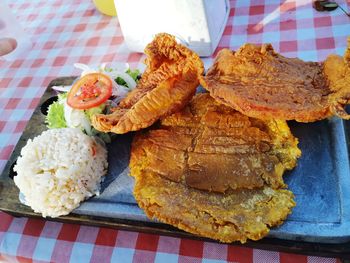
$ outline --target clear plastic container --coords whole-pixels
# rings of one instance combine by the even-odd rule
[[[131,51],[142,52],[147,44],[152,41],[155,34],[162,32],[170,33],[175,36],[184,44],[196,52],[201,56],[210,56],[215,50],[223,33],[230,11],[229,0],[150,0],[146,1],[142,0],[114,0],[116,9],[118,10],[118,18],[125,41],[128,47]]]

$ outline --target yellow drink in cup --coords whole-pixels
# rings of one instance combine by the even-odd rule
[[[110,16],[115,16],[117,15],[114,3],[114,0],[93,0],[93,2],[95,5],[98,11],[99,11],[103,14]]]

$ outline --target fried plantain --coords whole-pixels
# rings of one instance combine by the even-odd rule
[[[297,159],[301,153],[297,146],[298,141],[291,133],[285,121],[270,120],[264,121],[248,117],[228,107],[218,103],[206,93],[196,95],[189,105],[182,111],[174,114],[164,119],[159,128],[135,135],[132,148],[131,159],[143,158],[138,156],[146,156],[139,169],[156,173],[175,182],[183,182],[192,187],[209,191],[224,192],[229,189],[250,188],[256,188],[268,184],[274,188],[284,187],[282,176],[285,170],[295,167]]]
[[[295,205],[293,192],[283,189],[273,189],[267,186],[257,189],[243,189],[231,191],[225,194],[204,191],[190,188],[183,184],[174,182],[166,179],[154,173],[146,171],[133,172],[136,180],[134,191],[134,195],[139,205],[145,212],[149,218],[157,219],[162,222],[169,224],[191,233],[225,242],[239,241],[245,243],[248,239],[257,240],[262,238],[269,233],[269,227],[280,225],[291,212],[291,210]]]
[[[135,177],[134,195],[139,205],[150,218],[154,218],[194,234],[219,240],[223,242],[240,241],[244,243],[248,239],[258,240],[269,232],[269,227],[281,224],[295,205],[293,193],[281,188],[286,186],[282,178],[284,170],[294,168],[301,153],[297,146],[298,141],[291,133],[285,121],[264,121],[245,116],[229,107],[218,103],[207,94],[197,94],[186,108],[164,119],[158,127],[136,134],[132,144],[130,164],[130,174]]]

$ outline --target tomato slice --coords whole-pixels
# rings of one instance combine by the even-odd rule
[[[104,74],[100,73],[91,73],[84,76],[74,83],[71,89],[68,94],[67,100],[67,104],[71,107],[77,109],[87,109],[95,107],[105,102],[111,97],[112,93],[112,81],[110,77]]]

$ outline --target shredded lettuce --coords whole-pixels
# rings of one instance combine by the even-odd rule
[[[61,104],[67,99],[68,93],[61,93],[59,94],[58,95],[58,102],[62,103]]]
[[[92,135],[97,137],[101,139],[106,143],[110,143],[112,141],[113,135],[112,133],[107,133],[101,132],[92,127]]]
[[[93,115],[103,113],[104,110],[106,106],[106,104],[104,103],[100,105],[99,106],[84,110],[85,114],[85,115],[89,118],[90,122]]]
[[[138,76],[140,75],[140,71],[137,69],[131,70],[130,68],[125,72],[128,74],[137,82]]]
[[[137,79],[140,73],[140,71],[138,69],[132,70],[130,68],[124,73],[126,73],[133,78],[136,83],[137,81]],[[128,87],[128,86],[124,79],[120,77],[117,77],[115,80],[117,84]]]
[[[57,101],[53,103],[48,107],[48,111],[45,121],[46,124],[49,129],[58,128],[63,128],[67,127],[66,122],[64,116],[64,106],[58,101]]]
[[[46,115],[45,122],[47,124],[48,129],[59,128],[66,128],[67,124],[64,115],[64,107],[63,103],[67,97],[67,93],[60,93],[62,94],[58,94],[58,100],[51,104],[48,108],[47,117]]]

